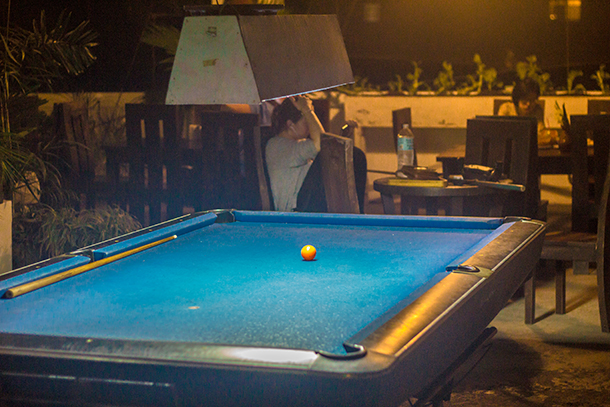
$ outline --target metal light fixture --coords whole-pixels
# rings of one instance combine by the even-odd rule
[[[186,17],[183,26],[169,84],[166,100],[166,104],[258,104],[262,101],[327,89],[353,82],[353,75],[337,19],[335,15],[208,15]]]
[[[566,71],[569,78],[570,73],[570,24],[581,20],[581,0],[549,0],[549,16],[551,20],[558,20],[562,10],[565,18],[565,22],[566,58]]]
[[[563,14],[566,21],[579,21],[581,17],[581,0],[549,0],[549,17],[551,20],[555,20],[559,19],[561,14]]]

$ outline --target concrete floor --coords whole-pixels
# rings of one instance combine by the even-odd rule
[[[447,406],[512,406],[516,407],[547,406],[610,406],[610,334],[601,332],[598,309],[596,275],[574,275],[569,271],[567,285],[567,313],[563,315],[554,314],[554,283],[551,278],[538,283],[536,307],[537,322],[532,325],[524,325],[524,298],[514,299],[502,310],[490,325],[498,329],[489,352],[461,383],[457,385]]]

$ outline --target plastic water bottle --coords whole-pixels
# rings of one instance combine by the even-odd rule
[[[397,156],[398,170],[402,169],[403,166],[413,166],[414,162],[414,136],[412,132],[409,128],[409,124],[403,124],[403,127],[400,131],[397,136]]]

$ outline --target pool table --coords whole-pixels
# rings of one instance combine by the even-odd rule
[[[287,405],[358,405],[373,406],[398,405],[406,400],[424,400],[451,381],[451,375],[490,333],[488,325],[532,271],[541,253],[545,224],[527,219],[289,213],[220,210],[188,215],[0,276],[0,400],[24,400],[121,405]],[[318,248],[314,261],[302,260],[300,250],[307,243]]]

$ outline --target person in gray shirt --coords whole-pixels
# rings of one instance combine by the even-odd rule
[[[267,143],[265,151],[266,160],[274,202],[275,210],[287,212],[292,211],[297,207],[297,198],[302,185],[309,170],[320,149],[320,141],[324,128],[315,114],[310,100],[303,97],[289,97],[273,110],[272,117],[272,131],[274,135]]]
[[[265,156],[275,210],[282,211],[319,212],[327,212],[326,196],[322,179],[321,161],[317,157],[321,147],[321,135],[325,131],[314,111],[310,100],[303,97],[286,98],[281,104],[276,104],[271,115],[271,131],[274,136],[268,141],[265,150]],[[353,160],[356,189],[361,213],[364,213],[364,199],[367,176],[367,162],[365,153],[354,145],[353,152]],[[350,134],[357,125],[354,121],[348,121],[341,132],[343,136],[351,138]]]

